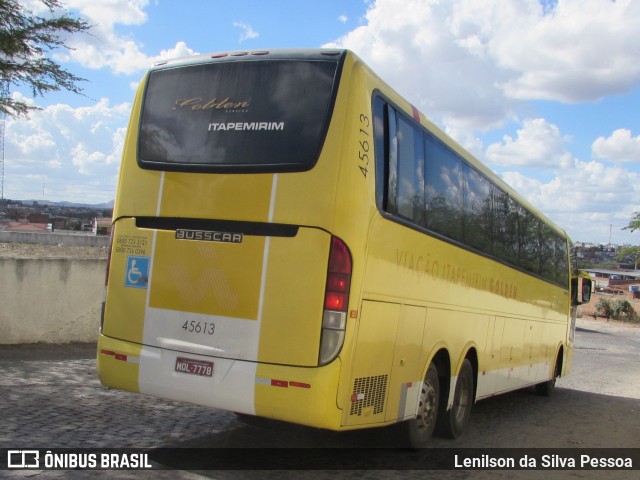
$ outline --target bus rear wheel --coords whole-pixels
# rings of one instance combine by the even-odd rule
[[[549,380],[535,385],[535,389],[537,394],[543,396],[548,397],[552,395],[556,385],[556,379],[560,376],[562,367],[561,362],[561,354],[558,354],[555,365],[553,377]]]
[[[428,369],[424,380],[421,386],[421,390],[415,419],[400,423],[401,434],[404,442],[408,447],[416,449],[427,447],[434,431],[436,424],[439,407],[440,391],[439,379],[437,370],[433,362]]]
[[[446,401],[441,402],[440,411],[438,416],[437,429],[437,434],[450,438],[457,438],[463,433],[470,416],[474,398],[474,380],[473,369],[469,360],[465,359],[462,365],[456,382],[453,403],[451,409],[447,410]]]

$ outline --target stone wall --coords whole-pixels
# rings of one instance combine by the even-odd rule
[[[0,243],[20,243],[37,244],[56,245],[61,244],[71,246],[84,246],[91,247],[108,246],[110,236],[100,236],[84,233],[79,233],[75,234],[69,233],[41,232],[28,232],[0,231]]]
[[[10,258],[0,258],[0,344],[93,342],[97,340],[104,290],[106,260],[102,259],[40,258],[32,259]]]

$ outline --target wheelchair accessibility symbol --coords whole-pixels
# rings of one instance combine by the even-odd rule
[[[142,288],[148,288],[149,258],[150,257],[133,256],[129,256],[127,260],[127,264],[125,280],[125,287]]]

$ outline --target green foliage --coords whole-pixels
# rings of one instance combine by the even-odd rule
[[[640,262],[640,246],[626,246],[621,248],[620,248],[616,254],[615,259],[619,261],[624,261],[627,257],[631,258],[635,265],[634,269],[637,269]]]
[[[596,306],[596,314],[603,317],[632,322],[639,322],[640,318],[629,301],[625,300],[616,300],[612,302],[604,298],[599,300]]]
[[[602,298],[604,299],[600,299],[596,305],[596,314],[603,317],[610,318],[612,317],[612,308],[611,304],[609,300]]]
[[[64,41],[69,35],[88,30],[91,26],[84,21],[74,18],[66,13],[58,16],[58,10],[63,8],[62,0],[36,0],[46,6],[50,14],[46,18],[34,15],[23,2],[16,0],[0,0],[0,81],[3,90],[10,85],[18,86],[24,85],[30,88],[34,96],[42,96],[46,93],[63,89],[76,93],[81,93],[81,89],[76,84],[84,80],[63,69],[60,65],[47,57],[55,50],[61,48],[68,48]],[[10,116],[21,116],[38,107],[13,99],[4,91],[0,98],[0,112]]]
[[[617,300],[612,303],[613,318],[623,320],[638,321],[638,316],[630,302],[626,300]]]
[[[640,212],[635,212],[628,226],[624,227],[623,226],[623,230],[630,230],[632,233],[636,230],[640,230]]]

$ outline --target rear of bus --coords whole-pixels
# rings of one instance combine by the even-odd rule
[[[112,248],[108,267],[106,296],[98,348],[98,368],[102,384],[114,388],[328,428],[339,428],[341,418],[336,400],[341,364],[337,357],[344,341],[353,259],[346,239],[335,235],[338,178],[344,174],[338,161],[342,145],[345,103],[336,101],[347,52],[318,50],[301,52],[256,52],[193,57],[153,66],[142,83],[135,100],[126,141],[114,213]]]

